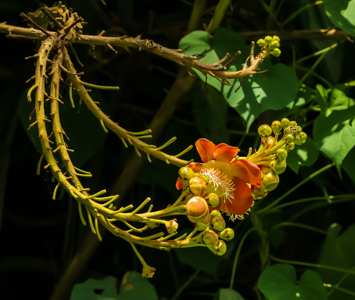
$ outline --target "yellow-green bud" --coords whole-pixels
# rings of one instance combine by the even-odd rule
[[[273,38],[270,36],[266,36],[264,40],[267,42],[265,43],[269,43],[268,44],[272,42]]]
[[[286,160],[287,156],[288,156],[288,152],[285,149],[281,148],[277,150],[276,155],[278,159],[282,161],[282,160]]]
[[[166,226],[167,232],[170,234],[175,233],[177,230],[179,226],[179,225],[176,221],[178,220],[174,219],[172,220],[171,220],[165,224]]]
[[[270,172],[271,172],[271,168],[267,166],[262,166],[260,169],[262,174],[266,174]]]
[[[202,178],[205,182],[207,185],[209,182],[209,178],[205,175],[203,175],[199,173],[194,173],[194,176],[192,177],[198,177]]]
[[[301,132],[300,135],[301,140],[304,142],[305,142],[307,138],[307,134],[305,132]]]
[[[288,143],[292,143],[294,140],[294,136],[291,134],[287,134],[285,137],[286,142]]]
[[[291,142],[293,143],[288,143],[290,144],[286,145],[285,149],[288,151],[292,151],[295,147],[295,143]]]
[[[188,180],[194,176],[194,172],[191,168],[187,167],[183,167],[179,169],[178,173],[182,180],[183,179],[188,179]]]
[[[205,195],[207,190],[207,186],[205,182],[202,178],[198,177],[192,177],[189,181],[189,188],[192,194],[199,196],[203,196]]]
[[[289,126],[297,127],[295,126],[297,126],[297,122],[295,121],[290,121]]]
[[[210,246],[214,246],[218,242],[219,238],[217,234],[217,233],[212,230],[209,230],[205,232],[203,236],[203,241],[206,245]]]
[[[229,228],[225,228],[222,232],[219,233],[219,237],[222,239],[226,241],[229,241],[233,239],[235,234],[233,229]]]
[[[257,45],[261,47],[265,47],[267,44],[265,40],[264,39],[260,39],[257,41]]]
[[[274,133],[276,134],[281,133],[279,132],[283,129],[282,128],[281,122],[276,120],[277,121],[273,121],[271,125],[271,127]]]
[[[271,172],[267,174],[266,173],[262,180],[262,184],[268,192],[273,190],[278,186],[279,182],[279,177],[276,173],[272,172]]]
[[[195,226],[197,229],[197,230],[201,231],[205,230],[210,226],[211,222],[211,218],[210,214],[207,214],[201,218],[197,221]]]
[[[266,124],[264,124],[260,126],[259,125],[258,132],[261,138],[267,138],[272,134],[272,130],[270,126]]]
[[[280,42],[280,40],[279,36],[273,36],[273,40],[275,40],[279,42]]]
[[[281,50],[277,48],[273,49],[270,53],[272,55],[276,57],[279,57],[281,54]]]
[[[269,44],[269,49],[272,50],[273,50],[280,47],[280,43],[278,41],[274,40]]]
[[[226,223],[223,217],[220,217],[217,216],[213,217],[213,218],[211,223],[214,229],[218,231],[222,231],[225,228],[226,224]]]
[[[251,191],[251,196],[256,200],[262,199],[266,197],[268,193],[268,192],[263,185],[259,186],[254,186]]]
[[[188,201],[185,208],[186,210],[187,215],[194,218],[198,218],[202,217],[207,214],[208,210],[208,206],[204,198],[197,196],[195,196]]]
[[[217,245],[215,247],[215,252],[213,252],[219,256],[221,256],[225,254],[227,250],[227,246],[225,242],[223,240],[219,240],[217,243]]]
[[[301,140],[300,135],[296,135],[294,141],[295,144],[298,145],[302,145],[303,141]]]
[[[285,127],[284,129],[284,133],[285,135],[293,133],[292,132],[292,131],[290,127]]]
[[[272,168],[275,172],[277,174],[281,174],[286,170],[287,166],[287,164],[285,160],[274,160],[270,162],[271,169]]]
[[[289,120],[288,118],[283,118],[281,121],[282,128],[283,127],[285,127],[289,126],[290,121]]]
[[[209,203],[211,207],[217,207],[219,205],[220,201],[219,197],[218,195],[214,193],[210,193],[206,199],[208,203]]]
[[[301,126],[297,126],[296,129],[298,133],[301,133],[302,131],[302,127]]]
[[[222,217],[222,215],[220,211],[218,210],[212,210],[211,214],[210,212],[211,217],[216,217],[214,216]]]

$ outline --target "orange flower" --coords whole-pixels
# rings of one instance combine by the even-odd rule
[[[209,180],[207,187],[207,193],[216,193],[220,198],[220,204],[215,209],[225,212],[234,221],[236,218],[243,219],[243,214],[247,212],[253,204],[254,200],[251,194],[251,185],[261,185],[261,173],[259,167],[245,159],[237,159],[236,156],[240,150],[236,147],[233,147],[223,143],[217,145],[206,139],[199,139],[195,145],[203,163],[193,163],[187,166],[195,172],[206,176]],[[176,183],[176,189],[183,189],[183,184],[179,177]]]

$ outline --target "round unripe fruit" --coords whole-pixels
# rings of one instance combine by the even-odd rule
[[[210,214],[212,218],[216,216],[221,217],[222,217],[222,216],[221,212],[217,210],[213,210]]]
[[[191,168],[187,167],[183,167],[179,169],[178,173],[182,180],[183,179],[189,179],[193,177],[194,176],[194,172]]]
[[[278,186],[279,182],[279,177],[276,173],[272,172],[270,172],[264,176],[262,180],[262,184],[265,188],[267,191],[271,191],[275,189]]]
[[[207,190],[207,186],[205,182],[202,178],[198,177],[192,177],[189,181],[189,188],[192,194],[199,196],[203,196],[205,195]]]
[[[288,156],[288,152],[285,149],[281,148],[277,150],[276,155],[278,159],[282,161],[282,160],[286,160],[287,156]]]
[[[233,229],[229,228],[225,228],[222,232],[219,233],[219,237],[224,240],[229,241],[233,239],[235,234]]]
[[[267,138],[271,135],[272,131],[271,127],[269,125],[265,124],[264,124],[260,126],[259,125],[258,132],[261,138]]]
[[[281,129],[282,131],[282,126],[280,121],[273,121],[271,125],[271,127],[273,131],[275,134],[278,133],[276,134],[280,133]]]
[[[211,223],[214,229],[218,231],[222,231],[225,228],[226,224],[226,223],[223,217],[219,217],[217,215],[215,218],[214,216]]]
[[[282,127],[286,127],[289,126],[290,121],[288,120],[290,119],[284,118],[281,120],[281,123]]]
[[[275,161],[271,161],[270,165],[273,170],[276,174],[281,174],[286,170],[287,166],[287,164],[285,160],[273,160]]]
[[[219,197],[218,195],[214,193],[210,193],[206,199],[210,206],[213,207],[217,207],[219,205],[220,201]]]
[[[217,245],[215,247],[215,252],[213,252],[219,256],[221,256],[225,254],[227,250],[227,246],[225,242],[223,240],[219,240],[217,243]]]
[[[218,242],[219,238],[217,234],[217,233],[212,230],[209,230],[205,232],[203,236],[203,241],[206,245],[210,246],[214,246]]]
[[[197,196],[192,198],[187,202],[185,209],[186,209],[186,211],[187,215],[194,218],[198,218],[202,217],[207,214],[208,210],[208,206],[204,198]]]

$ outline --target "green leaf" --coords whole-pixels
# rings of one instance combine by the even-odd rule
[[[261,292],[270,300],[296,300],[300,299],[305,300],[327,300],[327,293],[321,279],[317,273],[311,270],[308,270],[303,273],[299,281],[297,281],[295,268],[293,266],[284,264],[276,264],[265,269],[260,276],[258,282],[258,286]]]
[[[334,161],[339,172],[343,160],[355,144],[355,128],[352,121],[355,115],[355,106],[345,110],[333,111],[327,118],[322,114],[318,116],[314,123],[313,134],[316,147]]]
[[[355,224],[352,225],[340,235],[341,227],[337,224],[333,224],[329,227],[327,236],[322,246],[318,263],[330,266],[346,269],[352,269],[355,265],[355,242],[354,238],[355,234]],[[325,282],[333,285],[338,284],[345,274],[340,272],[335,272],[331,270],[318,268],[317,271]],[[355,292],[355,288],[354,284],[355,280],[355,275],[349,273],[339,285],[342,288]],[[335,300],[339,299],[346,300],[353,300],[354,296],[335,290],[328,299]]]
[[[214,298],[214,300],[244,300],[244,299],[239,293],[234,290],[230,288],[225,288],[227,289],[220,288],[216,294]]]
[[[315,99],[319,105],[321,109],[321,113],[324,114],[326,114],[327,109],[328,93],[326,89],[326,88],[319,84],[316,85],[315,95]]]
[[[296,146],[294,150],[290,152],[289,153],[287,159],[287,165],[297,174],[298,174],[299,168],[303,166],[310,166],[314,164],[317,160],[319,155],[319,151],[315,145],[313,139],[307,136],[307,140],[305,144],[298,146]]]
[[[233,107],[244,119],[248,128],[257,117],[263,112],[269,109],[280,110],[290,103],[296,98],[299,88],[298,80],[294,70],[282,64],[277,64],[271,67],[268,58],[260,67],[269,70],[262,74],[251,75],[243,79],[242,88],[236,92],[240,82],[234,80],[230,80],[231,86],[225,85],[208,75],[207,82],[221,92],[231,107]],[[180,42],[179,48],[183,49],[189,47],[183,54],[191,55],[200,54],[207,50],[206,56],[200,60],[209,64],[216,63],[228,53],[234,53],[239,50],[243,53],[230,65],[227,71],[236,71],[242,68],[250,52],[250,46],[247,46],[244,40],[235,33],[225,28],[219,28],[211,38],[208,33],[201,31],[195,31],[184,37]],[[205,82],[206,78],[202,73],[197,71],[198,76]]]
[[[71,294],[70,300],[111,300],[118,299],[117,290],[117,278],[109,276],[100,280],[92,279],[87,279],[85,282],[77,284],[74,287]]]
[[[340,90],[336,89],[334,89],[330,97],[330,101],[328,109],[328,111],[332,112],[335,111],[348,109],[349,107],[354,106],[355,102],[354,100],[346,96],[344,92]]]
[[[355,170],[354,166],[355,156],[355,146],[347,155],[344,160],[342,166],[342,167],[350,177],[354,183],[355,185]]]
[[[340,28],[350,34],[355,36],[355,0],[336,0],[338,1],[330,0],[324,0],[324,7],[326,15],[330,18],[334,25]]]
[[[116,299],[119,300],[159,300],[155,290],[154,286],[150,283],[148,279],[142,277],[139,273],[134,271],[130,271],[125,274],[122,281],[120,288],[120,293]]]

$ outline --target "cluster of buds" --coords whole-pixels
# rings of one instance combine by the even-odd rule
[[[267,36],[263,39],[259,39],[257,42],[257,43],[261,48],[261,50],[265,52],[264,57],[266,57],[270,54],[276,57],[279,57],[281,54],[281,52],[279,48],[280,46],[280,38],[277,36],[272,36],[274,37],[268,36]]]
[[[261,138],[261,146],[258,152],[248,158],[252,162],[258,164],[260,168],[262,181],[260,186],[254,186],[252,190],[252,195],[254,199],[262,199],[269,193],[267,192],[274,190],[278,185],[280,180],[278,176],[285,171],[287,166],[286,160],[289,152],[295,148],[295,145],[301,145],[305,143],[307,138],[307,135],[297,123],[286,118],[285,118],[280,121],[274,121],[270,126],[265,124],[258,127],[258,132]],[[278,142],[278,138],[282,135],[281,139]],[[275,136],[271,136],[273,132]]]
[[[204,231],[202,238],[202,240],[207,247],[216,255],[224,255],[227,249],[226,242],[234,238],[234,231],[230,228],[226,228],[226,223],[220,211],[212,209],[220,204],[220,198],[215,192],[209,192],[209,178],[201,173],[195,173],[190,167],[183,167],[178,171],[183,185],[189,189],[190,194],[186,199],[186,205],[185,207],[187,216],[190,221],[195,224],[195,229],[198,231]]]

